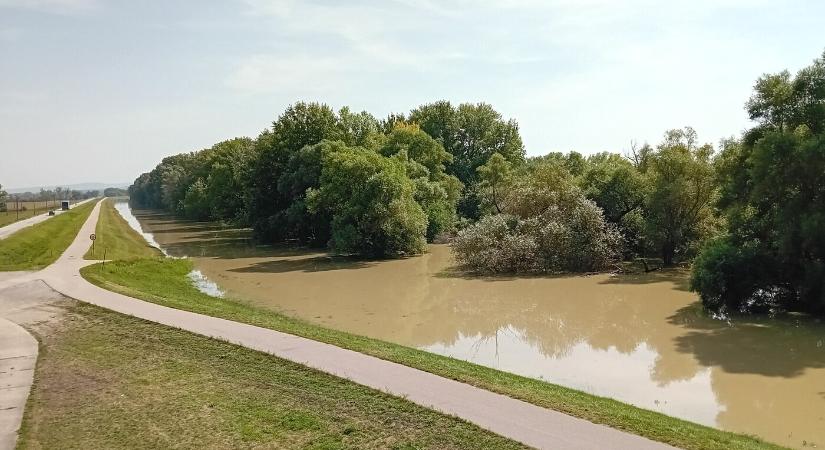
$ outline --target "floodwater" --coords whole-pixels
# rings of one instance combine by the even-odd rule
[[[686,272],[654,272],[644,275],[477,278],[456,270],[447,245],[430,245],[428,253],[420,257],[382,261],[367,261],[330,257],[324,253],[253,245],[246,230],[226,230],[213,224],[179,221],[157,212],[135,211],[141,225],[172,256],[190,256],[198,269],[231,297],[337,329],[406,345],[586,391],[718,428],[752,434],[789,447],[825,446],[825,324],[802,319],[720,321],[701,315],[695,294],[688,291]]]

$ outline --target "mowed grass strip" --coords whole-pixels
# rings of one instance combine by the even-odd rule
[[[392,396],[266,354],[105,310],[89,304],[69,305],[63,321],[48,329],[35,329],[42,347],[36,370],[36,379],[27,407],[18,448],[70,449],[204,448],[417,449],[516,449],[524,446],[453,417],[447,416]]]
[[[114,207],[115,199],[105,199],[101,207],[100,215],[96,228],[96,240],[93,245],[84,256],[84,259],[91,260],[103,259],[105,254],[106,260],[114,260],[157,257],[162,255],[157,249],[150,246],[139,233],[130,227],[126,221]]]
[[[31,270],[41,269],[53,263],[72,242],[83,224],[96,204],[96,200],[92,200],[38,224],[23,229],[0,241],[0,271]]]
[[[753,437],[723,431],[632,406],[621,402],[463,361],[391,343],[326,328],[247,304],[237,300],[216,298],[203,294],[192,286],[186,275],[194,268],[189,260],[159,259],[116,262],[101,268],[98,264],[84,268],[81,272],[86,279],[101,287],[130,296],[166,306],[250,324],[316,340],[413,367],[598,423],[603,424],[686,449],[763,449],[782,448]]]

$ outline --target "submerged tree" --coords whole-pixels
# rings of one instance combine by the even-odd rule
[[[452,155],[445,151],[442,145],[414,124],[397,123],[384,140],[379,149],[380,153],[386,156],[393,156],[405,162],[407,177],[412,178],[415,188],[414,197],[427,215],[427,238],[431,240],[439,234],[452,229],[456,217],[456,206],[463,186],[455,176],[446,174],[446,165],[452,161]]]
[[[319,190],[308,192],[309,211],[319,213],[327,210],[332,218],[330,248],[339,253],[353,253],[374,257],[395,256],[401,254],[417,254],[424,250],[427,221],[426,215],[414,198],[414,185],[407,176],[403,162],[397,159],[383,156],[375,152],[355,147],[324,154]]]
[[[323,140],[336,141],[344,139],[345,134],[338,117],[330,107],[325,104],[300,102],[289,106],[283,114],[274,122],[271,130],[264,131],[256,140],[256,151],[258,155],[252,172],[251,189],[250,220],[257,235],[265,241],[280,241],[294,237],[287,217],[288,209],[294,200],[292,196],[279,190],[278,180],[287,170],[291,156],[306,146],[317,144]]]
[[[509,188],[503,202],[502,214],[488,215],[475,224],[461,231],[455,240],[453,250],[459,263],[475,271],[496,273],[517,272],[586,272],[606,269],[618,259],[622,246],[621,235],[614,226],[605,221],[602,210],[584,196],[567,170],[557,162],[551,161],[533,167],[529,172],[517,177]]]
[[[705,237],[709,235],[713,225],[712,205],[716,195],[715,177],[712,163],[713,149],[710,144],[698,145],[696,132],[690,128],[671,130],[666,133],[664,142],[657,147],[656,151],[648,155],[648,176],[651,183],[645,204],[646,235],[651,244],[659,253],[665,265],[671,265],[677,256],[687,253]]]
[[[604,212],[606,220],[618,226],[624,238],[627,255],[640,254],[644,252],[645,243],[644,239],[645,225],[644,212],[645,200],[649,194],[649,186],[647,178],[631,161],[617,154],[604,152],[588,157],[586,166],[578,180],[579,185],[582,189],[586,197],[594,201]]]
[[[758,311],[768,309],[786,309],[825,314],[825,178],[825,54],[792,78],[787,72],[764,76],[756,82],[753,96],[746,105],[751,118],[758,121],[758,126],[746,132],[741,142],[729,142],[718,161],[721,194],[718,204],[726,220],[728,232],[705,247],[694,265],[691,285],[700,295],[704,304],[713,310],[742,311]]]

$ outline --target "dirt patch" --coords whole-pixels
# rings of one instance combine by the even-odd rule
[[[0,316],[18,324],[31,331],[35,330],[43,325],[50,324],[49,327],[59,323],[67,308],[77,302],[55,291],[41,280],[35,280],[10,287],[0,290]]]

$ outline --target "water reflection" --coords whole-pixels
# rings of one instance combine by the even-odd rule
[[[425,256],[398,260],[372,261],[333,257],[320,252],[254,245],[246,230],[227,230],[214,225],[177,221],[167,216],[141,212],[138,218],[172,256],[192,256],[197,267],[231,296],[347,331],[408,345],[603,395],[698,422],[757,435],[786,445],[801,446],[803,441],[825,444],[825,326],[801,320],[723,322],[709,319],[697,311],[695,295],[687,291],[686,274],[677,271],[625,276],[476,278],[455,270],[447,246],[431,246]]]

